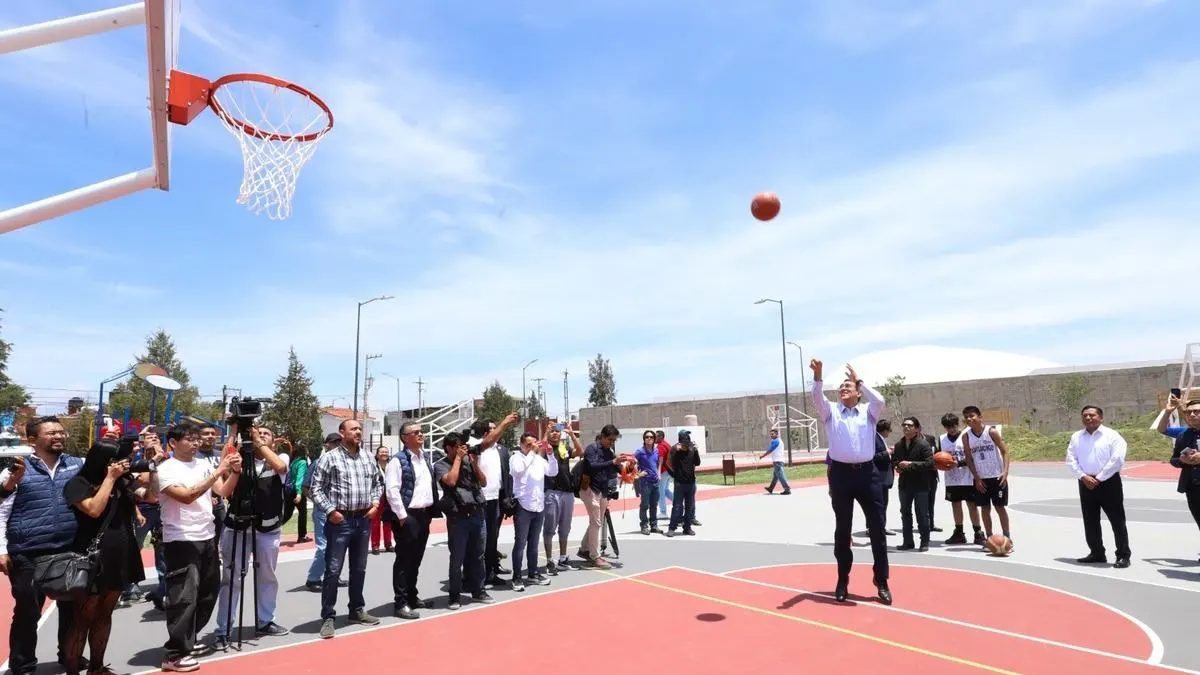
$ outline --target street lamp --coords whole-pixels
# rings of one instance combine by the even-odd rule
[[[400,426],[401,414],[401,406],[400,402],[401,398],[401,383],[399,378],[389,373],[381,373],[382,376],[396,380],[396,424]],[[398,426],[397,427],[396,435],[399,435]]]
[[[523,418],[527,416],[527,404],[526,381],[526,369],[535,363],[539,359],[535,358],[525,365],[522,369],[522,400],[520,409],[522,413]]]
[[[786,337],[784,321],[784,305],[782,300],[763,298],[753,304],[761,304],[769,302],[778,303],[780,311],[781,346],[783,357],[784,393],[784,405],[786,436],[786,445],[788,457],[788,464],[791,465],[792,461],[791,435],[790,416],[790,399],[788,387],[788,375],[787,370],[786,347],[787,342]]]
[[[806,417],[808,417],[807,402],[807,396],[808,398],[802,346],[796,342],[792,341],[788,341],[789,344],[795,347],[799,350],[801,363],[802,387],[802,401],[803,411]],[[807,432],[804,436],[806,450],[812,452],[810,435]]]
[[[355,355],[354,392],[353,394],[352,413],[353,419],[357,419],[357,407],[359,372],[359,357],[361,325],[361,311],[363,306],[379,300],[390,300],[395,296],[385,295],[372,298],[366,301],[357,302],[356,340]]]

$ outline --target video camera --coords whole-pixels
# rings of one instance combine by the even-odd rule
[[[15,415],[11,410],[0,411],[0,469],[7,468],[15,459],[32,456],[34,452],[33,447],[20,444],[20,437],[14,426]]]
[[[255,420],[263,414],[263,405],[273,403],[273,399],[263,398],[245,398],[235,397],[230,401],[228,421],[236,425],[239,430],[248,430]]]
[[[257,478],[255,470],[255,440],[250,436],[255,420],[263,414],[265,404],[273,403],[272,399],[234,397],[230,402],[229,413],[227,422],[235,428],[239,440],[238,451],[242,460],[242,477],[239,481],[234,493],[230,498],[226,525],[241,532],[251,526],[256,514],[254,499],[255,482]]]
[[[128,459],[132,457],[134,453],[134,446],[138,439],[138,436],[134,434],[127,434],[120,439],[118,445],[118,451],[116,458],[118,461]],[[131,462],[129,470],[130,473],[149,473],[157,469],[147,461]]]

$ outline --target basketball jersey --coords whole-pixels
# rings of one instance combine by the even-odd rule
[[[998,478],[1003,472],[1003,463],[999,451],[990,435],[990,427],[985,426],[981,436],[977,436],[968,428],[964,433],[970,434],[970,447],[976,471],[980,478]]]
[[[943,471],[946,486],[973,486],[973,477],[968,467],[962,466]],[[953,441],[949,439],[947,434],[943,434],[939,437],[940,451],[951,454],[958,462],[965,461],[965,452],[962,445],[962,431]]]

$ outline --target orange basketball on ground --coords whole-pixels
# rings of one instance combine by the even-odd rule
[[[767,192],[757,193],[753,199],[751,205],[751,211],[753,216],[760,221],[768,221],[776,217],[781,209],[781,203],[777,195]]]
[[[957,460],[950,452],[940,451],[933,454],[933,460],[936,468],[940,470],[947,470],[955,468],[957,465]]]
[[[1008,538],[1001,534],[994,534],[986,540],[986,547],[993,555],[1004,556],[1008,555],[1012,549],[1011,543]]]

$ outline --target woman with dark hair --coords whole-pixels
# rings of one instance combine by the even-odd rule
[[[108,441],[101,441],[92,446],[79,473],[66,484],[62,494],[75,512],[77,531],[72,550],[85,553],[99,535],[99,568],[93,579],[90,593],[76,605],[76,618],[64,648],[64,665],[68,675],[78,675],[85,642],[90,646],[88,674],[105,674],[114,672],[103,663],[111,629],[112,615],[123,589],[144,579],[143,567],[134,532],[136,504],[133,492],[138,486],[130,473],[129,457],[119,458],[119,445]]]

